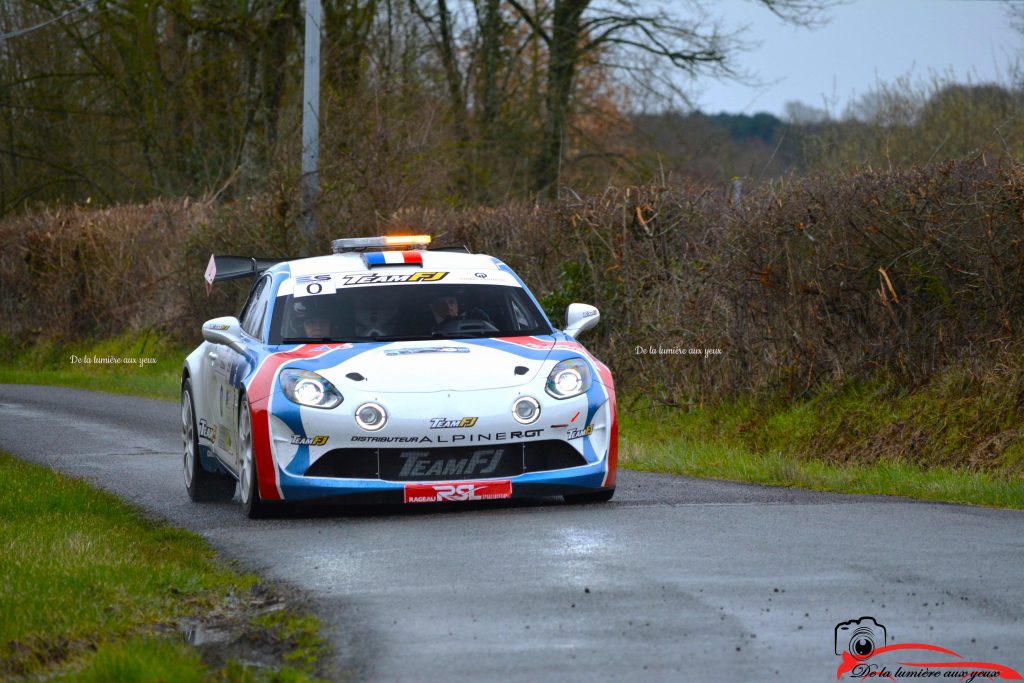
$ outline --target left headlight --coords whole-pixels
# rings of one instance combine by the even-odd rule
[[[330,381],[314,372],[302,370],[287,369],[280,372],[280,381],[283,392],[292,401],[304,406],[326,409],[334,408],[342,403],[343,397]]]
[[[562,361],[555,365],[548,377],[545,388],[547,393],[557,399],[565,399],[575,397],[588,391],[591,385],[592,377],[589,365],[581,358],[573,358]]]

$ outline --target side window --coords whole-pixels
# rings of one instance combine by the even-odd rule
[[[515,322],[515,329],[520,330],[529,329],[535,327],[530,322],[528,314],[523,310],[519,303],[514,299],[510,299],[509,302],[511,305]]]
[[[259,338],[268,304],[270,289],[269,284],[270,280],[269,276],[263,276],[254,288],[250,296],[249,301],[244,309],[241,324],[242,329],[252,337]]]
[[[241,324],[244,328],[246,320],[251,317],[255,302],[257,298],[258,292],[262,285],[264,279],[261,279],[255,283],[254,283],[238,317]]]

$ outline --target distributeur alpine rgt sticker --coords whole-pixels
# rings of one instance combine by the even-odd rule
[[[575,339],[600,321],[597,309],[580,303],[568,306],[565,330],[555,329],[524,282],[499,259],[458,249],[430,250],[428,236],[336,239],[330,255],[286,260],[212,256],[204,276],[208,284],[245,276],[254,280],[240,314],[209,320],[202,328],[204,342],[186,358],[182,375],[181,422],[185,487],[194,501],[227,499],[237,490],[246,514],[254,517],[272,513],[277,503],[328,499],[344,503],[444,503],[528,496],[562,496],[568,500],[609,500],[614,492],[617,467],[617,413],[611,371]]]

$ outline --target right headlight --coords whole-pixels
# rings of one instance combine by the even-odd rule
[[[587,392],[591,386],[592,376],[589,366],[582,358],[572,358],[560,362],[554,366],[548,377],[545,388],[547,393],[557,399],[565,399],[574,397]]]
[[[319,374],[310,371],[293,369],[285,369],[280,374],[280,381],[283,392],[292,401],[304,406],[327,409],[334,408],[342,403],[343,397],[333,384]]]

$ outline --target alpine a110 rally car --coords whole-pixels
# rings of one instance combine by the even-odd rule
[[[185,485],[193,501],[231,498],[236,486],[245,512],[252,518],[271,513],[276,502],[326,500],[343,504],[444,502],[561,495],[575,501],[607,501],[615,491],[618,436],[615,395],[610,371],[574,339],[599,321],[597,308],[575,303],[568,306],[565,331],[555,330],[521,279],[499,259],[458,249],[428,249],[429,236],[335,239],[332,255],[285,261],[213,255],[206,272],[207,283],[247,276],[256,278],[239,318],[219,317],[203,324],[204,342],[186,358],[182,378],[181,409]]]

